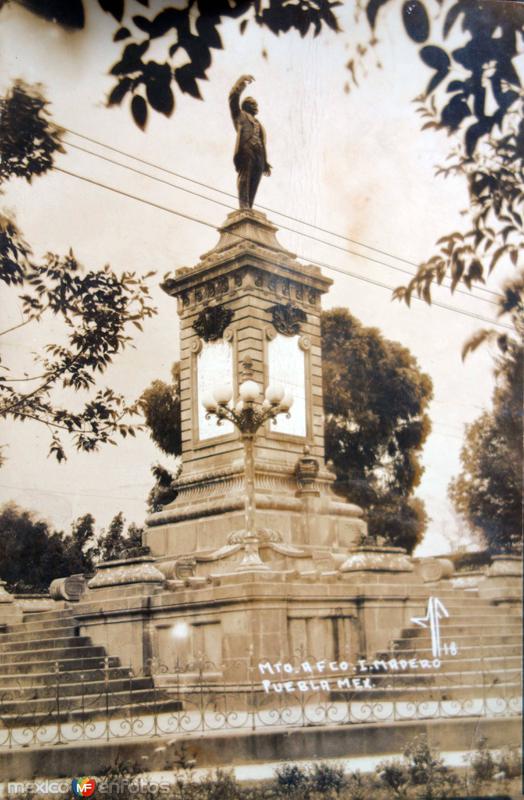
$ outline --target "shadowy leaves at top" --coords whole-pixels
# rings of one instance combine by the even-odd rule
[[[0,98],[0,183],[13,176],[24,177],[29,183],[34,175],[41,175],[53,167],[53,157],[56,152],[65,152],[61,142],[62,129],[51,121],[47,109],[47,100],[41,95],[37,86],[28,86],[21,81],[16,81],[9,92],[5,96]]]
[[[224,20],[237,19],[241,35],[249,25],[258,25],[278,35],[296,31],[303,37],[310,33],[316,36],[328,29],[337,33],[341,31],[336,9],[343,4],[335,0],[303,0],[299,3],[284,3],[280,0],[188,0],[184,8],[168,6],[159,11],[147,0],[98,0],[99,6],[119,24],[112,40],[126,43],[120,58],[109,71],[118,79],[108,98],[108,105],[121,104],[127,96],[134,122],[144,130],[148,117],[147,106],[169,117],[175,109],[174,89],[201,100],[200,80],[207,80],[213,50],[224,49],[220,29]],[[518,38],[524,33],[524,4],[495,2],[486,5],[474,0],[457,0],[444,10],[442,0],[405,0],[400,7],[403,24],[408,37],[418,46],[421,60],[432,72],[426,88],[426,95],[432,94],[439,85],[445,88],[446,96],[440,111],[439,124],[449,132],[455,131],[463,122],[467,155],[472,156],[480,140],[500,125],[518,97],[520,79],[512,61],[517,57]],[[84,24],[84,7],[81,0],[62,3],[57,0],[14,0],[37,14],[67,27],[82,28]],[[367,0],[364,5],[374,44],[382,10],[394,0]],[[166,42],[164,59],[144,60],[151,41],[164,38]],[[450,36],[460,27],[465,42],[454,49],[446,45]],[[432,6],[436,1],[437,15]]]

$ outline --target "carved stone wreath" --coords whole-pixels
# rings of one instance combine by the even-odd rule
[[[273,325],[278,333],[288,336],[294,336],[300,334],[301,324],[307,321],[307,317],[306,312],[289,302],[285,305],[281,304],[277,304],[268,309],[272,316]]]
[[[206,342],[215,341],[222,338],[224,331],[230,323],[234,314],[233,310],[226,308],[222,305],[217,305],[205,309],[199,314],[192,327],[199,336]]]

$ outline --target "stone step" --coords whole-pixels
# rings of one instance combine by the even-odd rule
[[[91,645],[85,645],[77,647],[73,646],[52,647],[45,649],[34,650],[12,651],[2,653],[2,662],[0,666],[0,674],[3,667],[3,663],[10,663],[20,661],[43,661],[54,662],[65,658],[69,659],[87,657],[101,657],[105,656],[105,650],[103,647]]]
[[[77,635],[78,626],[73,625],[69,623],[61,626],[51,627],[44,627],[40,630],[22,630],[12,632],[10,628],[6,632],[0,633],[0,645],[11,642],[15,643],[27,641],[38,641],[43,633],[48,638],[58,638]]]
[[[69,608],[56,609],[58,610],[39,612],[33,612],[24,617],[24,622],[16,624],[24,624],[23,625],[43,622],[58,621],[74,617],[73,610]]]
[[[8,642],[0,644],[0,659],[13,653],[17,653],[25,651],[29,651],[36,654],[42,650],[61,649],[65,649],[71,647],[78,648],[92,645],[90,637],[71,636],[62,638],[45,638],[34,640],[19,642]]]
[[[55,698],[49,698],[25,700],[20,699],[10,700],[2,703],[2,723],[7,724],[6,719],[20,724],[26,719],[46,720],[49,724],[57,720],[74,716],[86,716],[101,715],[105,717],[108,709],[110,715],[121,714],[123,708],[131,709],[134,716],[138,714],[138,706],[144,710],[140,713],[151,713],[156,709],[157,705],[167,701],[175,704],[181,709],[181,702],[157,689],[147,688],[134,691],[114,692],[108,695],[104,692],[98,695],[84,696],[60,696],[58,705]]]
[[[0,665],[0,683],[3,679],[3,676],[7,675],[35,673],[49,673],[53,672],[57,660],[60,672],[78,670],[91,668],[103,668],[105,661],[104,657],[105,653],[95,655],[85,652],[85,648],[80,648],[81,652],[77,655],[73,654],[69,651],[67,656],[63,656],[57,659],[28,660],[24,661],[20,660],[13,660],[9,662],[2,662]],[[108,666],[120,666],[120,660],[116,657],[108,657],[107,662]],[[103,648],[87,648],[90,650],[103,650]]]
[[[93,738],[91,724],[98,720],[102,723],[101,738],[108,728],[113,730],[114,737],[121,737],[126,735],[125,731],[129,730],[130,736],[134,727],[141,729],[141,716],[165,713],[175,713],[183,711],[183,704],[178,700],[166,696],[163,700],[158,699],[155,703],[133,702],[132,704],[112,705],[101,707],[78,709],[64,709],[59,712],[49,713],[30,712],[26,714],[7,714],[2,717],[2,725],[8,729],[19,729],[23,730],[37,726],[40,732],[40,740],[44,739],[46,726],[55,727],[59,723],[63,725],[71,724],[75,726],[73,738],[77,737],[79,731],[78,726],[89,722],[90,726],[88,738]]]
[[[482,609],[472,617],[471,612],[465,612],[463,607],[453,611],[446,607],[450,614],[449,618],[442,618],[440,621],[441,624],[447,624],[454,621],[479,624],[494,624],[498,620],[507,620],[513,622],[518,622],[522,620],[522,615],[512,614],[506,614],[496,609]]]
[[[472,658],[487,658],[492,656],[495,651],[499,657],[517,657],[521,655],[522,648],[520,643],[499,644],[493,649],[482,649],[477,645],[463,645],[459,643],[457,656],[444,656],[442,660],[459,657],[467,659]],[[381,651],[374,656],[379,659],[402,658],[408,659],[412,657],[432,659],[432,650],[428,640],[426,647],[414,647],[418,640],[414,639],[408,639],[405,647],[401,648]]]
[[[0,674],[0,684],[7,691],[11,691],[14,686],[23,689],[32,687],[37,688],[51,685],[56,686],[57,676],[57,672],[47,672],[18,673],[10,674]],[[108,680],[123,679],[129,680],[130,669],[119,666],[111,666],[106,670],[100,663],[100,659],[95,659],[96,665],[81,669],[66,670],[59,673],[59,675],[67,675],[69,680],[73,680],[74,676],[78,676],[78,680],[85,682],[104,680],[107,674]],[[111,658],[112,662],[118,663],[118,658]]]
[[[103,673],[99,671],[97,679],[85,680],[83,673],[69,673],[69,679],[60,681],[58,686],[56,682],[37,686],[33,685],[19,687],[0,685],[0,710],[6,710],[6,704],[10,702],[21,701],[51,699],[56,701],[57,690],[60,697],[77,697],[79,707],[84,696],[120,693],[130,692],[134,693],[139,690],[152,689],[153,683],[151,677],[132,678],[126,677],[110,678],[106,681]]]
[[[456,642],[460,650],[464,646],[474,647],[484,647],[488,648],[492,651],[500,645],[511,644],[519,644],[522,640],[520,633],[480,634],[468,634],[460,635],[460,640]],[[427,630],[421,629],[422,635],[418,636],[402,637],[394,640],[399,650],[408,649],[426,649],[430,646],[431,638]]]
[[[489,624],[485,623],[480,625],[475,622],[471,623],[459,623],[455,619],[451,620],[446,620],[445,623],[440,625],[441,636],[451,637],[452,636],[477,636],[482,638],[485,636],[495,636],[499,634],[518,634],[522,628],[518,620],[513,621],[505,620],[501,620]],[[428,634],[428,629],[420,626],[414,626],[402,629],[400,638],[407,638],[423,636]]]

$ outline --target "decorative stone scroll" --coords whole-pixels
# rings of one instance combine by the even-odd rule
[[[193,324],[193,328],[198,335],[206,342],[211,342],[221,339],[225,330],[231,322],[234,312],[230,309],[226,308],[222,305],[216,305],[205,309],[200,313]]]
[[[75,574],[70,576],[61,578],[54,579],[49,586],[49,593],[53,600],[59,600],[64,599],[70,602],[75,602],[79,601],[86,590],[86,577],[82,574]]]
[[[277,332],[285,336],[294,336],[300,333],[301,328],[301,324],[307,321],[307,317],[306,312],[289,302],[285,305],[281,304],[277,304],[268,309],[272,316],[272,321]]]

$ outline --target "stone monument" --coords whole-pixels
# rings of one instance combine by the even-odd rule
[[[224,547],[243,526],[246,485],[246,467],[242,437],[230,421],[212,419],[202,404],[209,392],[226,386],[237,399],[239,385],[248,378],[265,390],[269,384],[278,384],[294,397],[290,413],[261,426],[254,441],[255,511],[257,528],[268,532],[263,558],[280,564],[285,556],[307,557],[333,564],[366,532],[361,509],[338,498],[332,491],[334,476],[324,465],[324,430],[320,317],[322,297],[333,283],[315,266],[303,264],[277,240],[277,229],[264,214],[250,208],[266,160],[263,128],[250,137],[245,129],[253,130],[255,108],[246,100],[239,111],[238,97],[250,76],[243,76],[232,89],[230,100],[238,133],[235,161],[239,175],[239,210],[230,213],[219,231],[219,241],[193,268],[180,268],[162,288],[177,301],[180,324],[182,440],[183,473],[178,481],[178,496],[170,505],[149,517],[146,542],[155,556],[171,564],[181,559],[214,559],[216,570],[231,569],[231,564],[221,564]],[[253,190],[249,203],[244,202],[245,184],[257,163],[257,179],[250,184]]]

